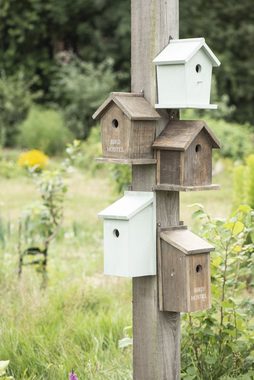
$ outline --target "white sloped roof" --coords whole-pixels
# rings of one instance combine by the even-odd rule
[[[115,219],[128,220],[130,219],[149,205],[153,202],[153,192],[125,191],[124,196],[105,209],[98,213],[98,216],[107,219]]]
[[[169,44],[159,53],[153,61],[156,64],[182,64],[186,63],[202,48],[211,61],[213,66],[219,66],[220,62],[218,59],[206,43],[204,38],[191,38],[189,39],[178,39],[174,40],[174,39],[170,40]]]

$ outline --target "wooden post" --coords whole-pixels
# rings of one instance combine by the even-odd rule
[[[159,311],[157,276],[133,278],[133,334],[134,338],[133,351],[134,380],[176,380],[180,378],[180,313],[164,312]],[[154,106],[156,96],[155,79],[155,69],[152,62],[156,55],[169,42],[169,37],[178,38],[179,21],[178,0],[132,0],[132,13],[131,17],[132,23],[132,66],[131,70],[132,80],[132,92],[144,91],[145,98]],[[163,228],[179,224],[179,192],[158,191],[156,194],[157,224]],[[156,172],[155,165],[133,165],[132,189],[138,191],[151,191],[156,179]],[[162,113],[163,118],[157,125],[157,135],[164,128],[169,117],[173,118],[178,114],[172,111],[169,115]]]

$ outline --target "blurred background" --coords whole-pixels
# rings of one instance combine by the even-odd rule
[[[118,198],[131,182],[131,170],[127,165],[100,165],[93,159],[101,154],[100,129],[90,117],[111,91],[130,91],[130,0],[0,0],[0,379],[4,371],[17,380],[64,380],[73,367],[81,380],[132,380],[131,280],[103,276],[102,225],[97,218],[97,213]],[[209,312],[183,316],[182,331],[182,378],[187,380],[254,379],[254,345],[253,260],[254,156],[254,23],[253,0],[180,0],[180,38],[203,37],[222,63],[214,72],[212,95],[212,102],[219,105],[218,110],[207,111],[189,110],[181,112],[181,119],[204,119],[222,143],[221,152],[215,152],[213,166],[213,182],[221,184],[221,190],[181,194],[181,218],[193,230],[215,244],[216,250],[212,257],[211,269],[212,273],[213,307]],[[10,360],[9,366],[1,367],[1,360]]]

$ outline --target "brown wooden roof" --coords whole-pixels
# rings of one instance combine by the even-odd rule
[[[214,247],[204,240],[190,231],[185,228],[180,227],[171,230],[167,230],[160,233],[160,237],[165,241],[171,245],[178,249],[187,255],[204,253],[208,253],[214,250]]]
[[[175,120],[168,123],[168,124],[162,132],[156,139],[153,144],[153,148],[157,149],[168,150],[175,150],[186,151],[192,142],[200,132],[204,129],[210,137],[212,145],[212,148],[220,148],[220,144],[218,140],[213,133],[208,127],[204,121],[187,121]]]
[[[155,109],[151,106],[149,102],[144,99],[143,94],[139,93],[126,93],[112,92],[106,100],[97,110],[93,115],[92,118],[96,120],[100,119],[107,110],[108,110],[112,103],[115,103],[130,120],[156,120],[160,119],[160,116]]]

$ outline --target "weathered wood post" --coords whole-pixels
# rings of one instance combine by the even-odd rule
[[[175,380],[180,378],[180,313],[159,311],[159,296],[157,276],[133,277],[133,334],[134,338],[133,351],[133,368],[135,380]],[[132,28],[131,51],[132,56],[131,61],[132,92],[138,92],[143,91],[146,99],[154,106],[156,98],[155,77],[155,69],[152,61],[157,54],[168,44],[169,37],[178,38],[179,30],[179,7],[178,0],[132,0],[132,9],[131,16]],[[171,191],[156,192],[157,225],[161,228],[179,224],[179,192]],[[133,165],[132,189],[140,191],[151,191],[156,181],[156,165]],[[160,113],[164,117],[157,124],[157,135],[166,125],[169,118],[177,118],[177,110],[169,113]]]
[[[221,147],[219,142],[204,121],[180,121],[178,109],[183,108],[216,108],[215,104],[210,104],[210,95],[212,67],[220,66],[220,62],[202,38],[178,40],[178,0],[132,0],[132,93],[113,92],[95,112],[93,118],[101,121],[102,156],[99,160],[106,163],[132,164],[132,191],[126,192],[123,197],[102,211],[98,215],[104,219],[104,274],[133,277],[133,380],[176,380],[180,378],[180,312],[198,311],[211,307],[209,257],[212,246],[189,231],[179,219],[179,191],[215,190],[218,186],[212,184],[212,149]],[[156,81],[154,64],[156,64]]]

